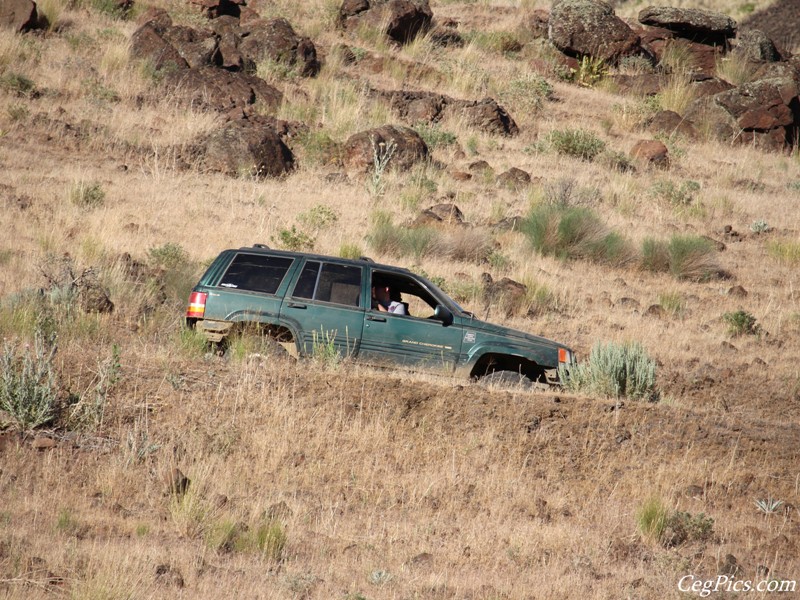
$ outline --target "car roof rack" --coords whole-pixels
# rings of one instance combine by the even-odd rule
[[[269,249],[271,248],[267,245],[262,243],[254,243],[253,246],[253,248],[264,249]]]
[[[366,256],[360,256],[359,259],[360,260],[371,263],[372,263],[376,262],[371,258]]]

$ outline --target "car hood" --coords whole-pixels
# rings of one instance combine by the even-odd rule
[[[542,346],[552,348],[568,348],[562,344],[546,338],[507,327],[494,324],[472,317],[464,316],[462,319],[462,327],[466,330],[473,330],[477,333],[492,337],[497,341],[505,342],[510,344]]]

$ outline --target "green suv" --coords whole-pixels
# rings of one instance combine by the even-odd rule
[[[191,292],[186,318],[189,325],[203,332],[211,342],[221,342],[239,325],[256,325],[296,355],[312,355],[319,345],[334,346],[339,354],[367,363],[454,372],[467,377],[507,383],[535,381],[552,383],[557,380],[557,367],[574,363],[574,354],[568,347],[547,339],[482,321],[464,309],[429,280],[406,269],[376,263],[366,258],[354,260],[321,255],[275,250],[258,244],[252,247],[224,250],[214,261]],[[378,298],[390,295],[392,307],[388,313]]]

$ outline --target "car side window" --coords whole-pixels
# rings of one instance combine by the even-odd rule
[[[219,287],[232,288],[271,294],[275,294],[288,271],[294,259],[286,257],[280,257],[263,255],[247,254],[242,253],[237,255],[231,263],[219,283]]]
[[[305,266],[299,278],[292,297],[309,299],[343,305],[358,307],[360,304],[362,267],[312,261],[309,261]]]

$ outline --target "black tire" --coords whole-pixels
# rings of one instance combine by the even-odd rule
[[[508,388],[530,389],[533,385],[533,381],[526,376],[515,371],[507,370],[498,370],[490,373],[484,376],[479,380],[481,384],[494,387],[494,386]]]

